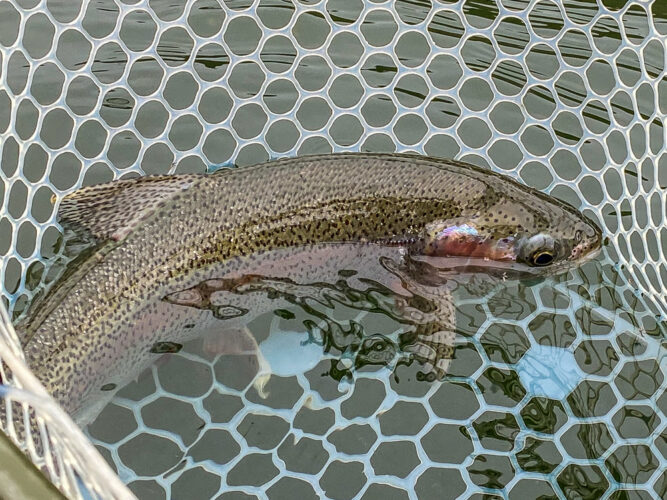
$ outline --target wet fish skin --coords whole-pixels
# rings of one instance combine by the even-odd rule
[[[159,338],[149,333],[155,325],[148,324],[164,312],[162,299],[171,293],[186,290],[209,278],[235,277],[251,268],[278,269],[271,260],[276,251],[286,258],[311,246],[349,245],[352,260],[359,247],[378,250],[378,254],[400,251],[418,257],[464,257],[485,265],[505,265],[542,274],[572,266],[594,254],[600,248],[600,230],[573,208],[497,174],[459,162],[407,155],[381,154],[335,154],[280,160],[250,167],[222,170],[209,176],[190,175],[136,179],[83,189],[65,198],[59,212],[63,225],[88,234],[98,242],[97,250],[55,287],[29,316],[21,331],[26,358],[39,379],[69,412],[76,413],[105,370],[119,367],[113,363],[129,351],[148,352],[155,341],[182,341],[178,338]],[[541,268],[529,265],[537,244],[554,253],[552,264]],[[309,272],[327,277],[339,260],[311,265]],[[174,331],[193,320],[189,312],[169,317]],[[201,310],[198,321],[208,321]],[[146,323],[136,327],[139,317]]]

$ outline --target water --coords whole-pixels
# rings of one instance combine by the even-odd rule
[[[457,347],[445,382],[432,384],[416,381],[416,365],[388,369],[369,365],[354,371],[354,383],[341,376],[352,360],[342,351],[325,352],[307,336],[325,318],[345,331],[356,322],[367,332],[395,339],[400,327],[387,316],[349,305],[306,311],[296,305],[283,315],[270,314],[251,325],[265,361],[275,374],[263,388],[270,396],[262,398],[247,357],[206,355],[202,342],[193,342],[126,388],[87,431],[103,454],[140,498],[247,498],[326,497],[333,498],[439,498],[444,484],[449,496],[593,498],[658,498],[667,496],[665,323],[650,296],[663,296],[667,277],[664,225],[665,186],[665,40],[667,17],[659,2],[630,2],[470,1],[432,6],[427,2],[364,3],[261,0],[256,2],[142,2],[136,5],[101,1],[81,7],[62,1],[7,3],[0,5],[0,272],[4,295],[18,316],[45,275],[44,265],[58,236],[51,196],[61,197],[77,187],[140,174],[203,172],[231,164],[246,165],[275,157],[335,150],[406,151],[456,158],[500,170],[579,207],[599,222],[611,240],[601,257],[569,275],[537,283],[479,283],[457,289]]]

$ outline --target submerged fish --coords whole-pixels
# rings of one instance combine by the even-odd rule
[[[216,174],[146,177],[84,188],[64,198],[59,208],[60,223],[94,242],[94,247],[75,260],[43,299],[34,303],[19,330],[28,364],[54,397],[81,425],[91,420],[118,389],[135,377],[137,372],[196,333],[225,342],[227,332],[240,329],[254,316],[282,306],[270,302],[281,298],[267,293],[266,282],[280,283],[283,299],[309,283],[335,283],[346,269],[358,284],[372,279],[403,297],[418,287],[436,287],[461,272],[498,269],[503,273],[545,274],[560,271],[596,254],[602,241],[598,228],[573,208],[503,176],[464,163],[398,154],[334,154],[281,160],[250,167],[220,170]],[[440,378],[444,372],[443,349],[453,334],[453,307],[445,291],[436,318],[440,331],[422,331],[413,354]],[[406,300],[402,307],[406,315],[426,316]]]

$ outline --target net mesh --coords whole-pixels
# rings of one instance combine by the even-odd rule
[[[660,330],[666,310],[664,291],[667,287],[667,160],[663,119],[667,104],[665,69],[667,22],[663,1],[627,1],[470,0],[457,2],[255,1],[7,1],[0,5],[0,281],[9,311],[18,316],[41,281],[48,281],[48,260],[57,250],[56,199],[82,186],[133,175],[206,171],[213,166],[253,164],[274,157],[331,151],[410,151],[488,166],[571,203],[599,222],[610,240],[602,263],[571,274],[569,282],[546,282],[528,289],[497,289],[459,304],[469,327],[448,382],[425,393],[403,394],[386,379],[360,374],[361,383],[333,398],[305,375],[277,377],[297,395],[289,408],[276,408],[252,396],[252,390],[219,380],[220,360],[207,358],[193,347],[121,394],[105,413],[127,423],[116,435],[94,426],[89,431],[102,452],[137,494],[159,496],[195,488],[213,496],[236,490],[274,499],[293,491],[336,498],[429,497],[429,486],[446,482],[467,495],[487,493],[519,498],[536,492],[571,498],[584,489],[597,498],[628,488],[648,496],[665,496],[665,359]],[[566,348],[560,363],[586,378],[564,395],[530,385],[544,363],[544,345]],[[180,390],[167,384],[171,367],[192,364],[209,383],[205,391]],[[229,457],[190,453],[208,432],[237,452]],[[146,417],[164,406],[170,413],[203,426],[187,438],[175,424]],[[279,442],[250,440],[246,431],[255,424],[287,430]],[[366,415],[351,416],[345,410],[348,398],[364,398],[364,390],[379,401]],[[298,415],[331,410],[327,428],[302,430]],[[151,469],[131,457],[144,448],[175,458]],[[210,409],[217,397],[241,407],[222,424]],[[448,398],[469,398],[470,413],[451,414],[443,408]],[[463,456],[440,456],[431,443],[450,443],[460,439]],[[71,466],[93,492],[96,471],[79,463]],[[417,422],[411,432],[391,430],[391,415]],[[356,478],[359,488],[339,491],[341,478]],[[502,358],[492,346],[504,342],[516,355]],[[523,389],[497,395],[493,384]],[[370,445],[350,451],[346,443],[357,439]],[[544,429],[536,415],[546,415],[556,423]],[[320,458],[303,465],[295,457],[310,454]],[[340,439],[336,437],[347,426],[359,432]],[[592,457],[583,443],[601,442]],[[406,457],[392,466],[391,456]],[[59,473],[48,472],[57,485]],[[3,332],[4,343],[16,342]]]

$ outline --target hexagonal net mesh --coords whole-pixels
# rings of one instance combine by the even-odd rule
[[[667,159],[663,118],[667,105],[666,55],[667,15],[662,1],[469,0],[456,2],[331,0],[327,1],[259,0],[118,1],[10,0],[0,3],[0,281],[8,309],[15,319],[49,275],[49,263],[58,251],[57,200],[79,187],[133,175],[206,171],[221,166],[256,163],[275,157],[332,151],[406,151],[460,159],[502,172],[572,204],[600,223],[609,239],[602,258],[563,278],[529,286],[509,283],[458,297],[459,341],[448,379],[440,385],[408,387],[374,373],[359,373],[354,387],[322,382],[320,364],[272,378],[268,388],[287,400],[262,399],[250,384],[231,380],[219,359],[210,359],[195,345],[125,389],[88,430],[97,447],[135,493],[148,497],[199,492],[201,496],[280,498],[295,494],[347,498],[435,498],[434,485],[450,484],[452,492],[522,498],[547,494],[563,498],[617,496],[630,489],[642,497],[666,496],[664,317],[667,310]],[[97,469],[67,458],[68,474],[52,468],[45,471],[68,495],[81,485],[103,498]],[[64,457],[68,448],[86,450],[86,441],[64,436],[47,417],[39,428],[43,444],[63,435],[64,448],[53,445],[49,453]],[[29,433],[12,431],[12,422],[33,420],[28,399],[19,414],[3,413],[2,428],[30,453]],[[16,386],[32,388],[22,377],[20,353],[2,345],[2,356]],[[270,332],[294,329],[273,318],[261,327]],[[364,322],[368,312],[352,306],[346,321]],[[2,396],[6,410],[28,393],[9,392]],[[194,374],[188,388],[178,384],[180,369]],[[17,341],[2,329],[2,342],[10,346]],[[48,453],[30,455],[41,467]],[[302,325],[309,313],[297,310]],[[228,451],[211,450],[211,441]]]

